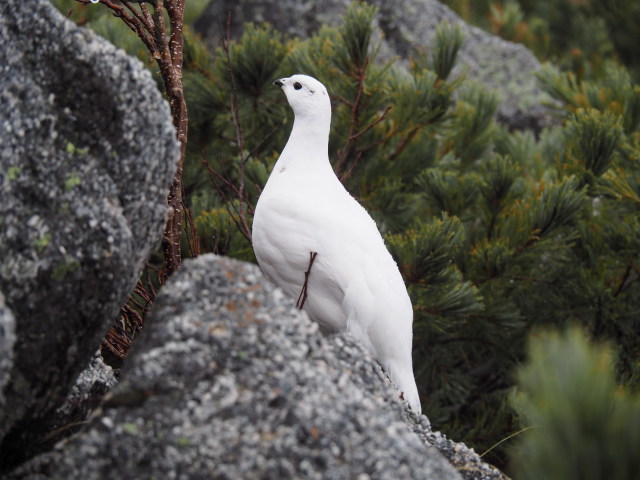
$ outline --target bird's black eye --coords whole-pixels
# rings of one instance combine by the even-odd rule
[[[302,86],[301,83],[297,82],[295,82],[293,86],[294,86],[294,89],[299,90],[303,87]]]

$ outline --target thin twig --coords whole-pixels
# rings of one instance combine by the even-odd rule
[[[151,32],[154,30],[154,23],[151,15],[148,9],[148,7],[145,3],[141,3],[140,6],[142,15],[143,15],[145,21],[145,25],[148,31]]]
[[[347,158],[350,156],[358,139],[384,120],[392,107],[388,105],[381,114],[375,119],[359,130],[356,130],[358,126],[361,106],[365,88],[366,72],[369,62],[368,57],[363,66],[359,67],[357,74],[358,84],[354,101],[351,102],[343,98],[340,99],[343,103],[351,107],[347,142],[342,150],[338,150],[338,160],[335,168],[337,176],[343,181],[347,179],[352,173],[357,165],[361,157],[362,149],[357,153],[355,159],[347,171],[343,172]]]
[[[190,251],[192,257],[198,257],[201,253],[201,241],[200,236],[197,230],[195,222],[190,208],[185,208],[185,216],[189,229],[185,228],[187,234]]]
[[[356,157],[347,171],[340,177],[340,181],[343,183],[349,178],[355,168],[359,163],[359,162],[362,157],[362,152],[358,152],[356,156]]]
[[[308,296],[308,282],[312,266],[318,253],[316,252],[310,252],[310,256],[308,268],[304,275],[305,275],[304,283],[297,301],[296,305],[299,310],[303,309],[306,300]]]
[[[536,428],[536,426],[528,426],[512,434],[501,440],[492,446],[480,455],[479,455],[481,458],[501,444],[506,441],[531,429]]]
[[[222,199],[226,209],[239,232],[246,238],[249,243],[251,243],[251,236],[247,234],[247,230],[239,219],[240,214],[237,210],[234,203],[227,198],[227,195],[223,189],[213,177],[211,181],[214,187]],[[237,190],[236,186],[229,180],[209,165],[205,158],[203,162],[210,173],[212,175],[219,179],[229,188],[235,193]]]
[[[65,431],[88,423],[87,419],[86,420],[78,421],[72,422],[54,430],[45,436],[40,442],[45,442],[54,438],[65,432]]]
[[[349,141],[354,142],[361,136],[385,119],[387,114],[392,107],[388,105],[378,118],[368,124],[368,125],[358,132],[350,136]],[[361,159],[364,151],[368,149],[368,146],[364,149],[359,149],[354,160],[347,171],[340,175],[340,181],[343,182],[347,180],[351,175]]]
[[[404,136],[402,140],[394,151],[389,157],[389,160],[393,160],[402,153],[406,147],[416,135],[422,126],[423,125],[417,125],[410,130],[408,134]]]
[[[276,132],[282,128],[282,124],[278,124],[275,128],[265,135],[261,141],[249,152],[247,156],[247,160],[251,159],[254,156],[262,149],[267,142]]]
[[[622,293],[627,290],[627,289],[632,283],[640,278],[638,268],[633,265],[628,265],[623,276],[615,293],[613,297],[618,297]],[[632,270],[635,271],[635,275],[633,277],[631,276]]]
[[[368,124],[365,128],[354,134],[350,138],[350,140],[354,141],[367,132],[386,118],[387,113],[391,110],[392,106],[387,106],[377,119]]]
[[[117,357],[124,358],[137,331],[141,330],[144,317],[158,294],[150,275],[155,275],[155,282],[161,284],[179,267],[182,257],[180,242],[182,227],[182,216],[185,211],[188,220],[193,222],[185,206],[182,174],[186,152],[188,121],[184,95],[182,70],[183,58],[183,32],[184,0],[154,0],[147,2],[153,5],[152,14],[146,3],[129,0],[100,0],[100,3],[111,10],[113,15],[121,19],[141,40],[159,67],[170,107],[177,138],[180,143],[180,156],[177,160],[177,170],[167,200],[172,212],[166,224],[163,240],[164,263],[162,269],[158,270],[150,264],[147,265],[147,285],[139,281],[127,304],[121,310],[121,318],[122,326],[115,325],[109,332],[104,345]],[[192,249],[196,254],[199,248],[197,236],[191,222],[191,237],[187,231]],[[169,33],[165,22],[165,10],[169,20]],[[86,6],[90,0],[76,0]],[[138,2],[139,8],[133,4]]]
[[[240,225],[243,235],[251,242],[251,230],[247,218],[247,201],[245,189],[245,168],[249,158],[244,152],[244,135],[239,113],[238,100],[238,90],[236,80],[233,71],[230,51],[231,33],[231,13],[228,11],[226,25],[226,36],[222,42],[226,57],[226,65],[232,89],[231,92],[231,110],[232,118],[236,134],[236,140],[239,152],[240,162],[240,166],[238,178],[238,186],[236,192],[241,207],[237,221],[234,218],[235,225]]]
[[[171,64],[171,57],[169,52],[169,48],[166,32],[164,9],[164,4],[163,0],[156,0],[154,4],[154,10],[152,16],[153,23],[155,28],[152,32],[158,57],[156,57],[160,67],[164,74],[163,79],[167,88],[170,84],[170,73],[169,68]],[[172,92],[168,91],[166,92],[169,94]]]
[[[150,32],[153,31],[151,25],[153,25],[147,21],[149,20],[145,17],[143,12],[138,10],[131,5],[131,3],[125,0],[122,0],[122,4],[128,8],[133,15],[140,23],[144,28],[146,30]]]
[[[232,88],[231,93],[231,112],[235,130],[237,144],[240,151],[240,157],[243,161],[244,143],[244,138],[242,126],[239,115],[237,88],[237,84],[233,73],[232,64],[230,53],[231,29],[231,13],[228,11],[226,26],[226,37],[223,41],[223,46],[226,57],[226,67]],[[241,186],[243,180],[240,178]]]
[[[366,68],[368,64],[368,58],[365,62],[364,66],[360,67],[358,71],[358,84],[356,92],[356,97],[352,105],[350,116],[347,142],[345,146],[338,154],[338,160],[336,164],[336,174],[340,176],[345,162],[353,146],[354,139],[352,138],[358,123],[360,110],[360,105],[364,89],[366,74]]]
[[[112,2],[108,0],[101,0],[100,3],[101,3],[113,11],[113,15],[122,20],[130,29],[136,33],[143,42],[149,51],[153,53],[154,47],[153,40],[145,30],[144,26],[139,19],[128,14],[126,9],[121,5]],[[80,3],[86,5],[90,3],[90,0],[76,0]],[[128,6],[130,10],[134,9],[130,6]],[[133,11],[134,15],[137,12]]]

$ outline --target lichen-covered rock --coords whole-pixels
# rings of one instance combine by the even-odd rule
[[[554,121],[550,110],[546,105],[552,98],[539,88],[535,75],[541,65],[530,50],[521,45],[509,42],[467,24],[447,7],[435,0],[400,0],[394,1],[370,0],[366,2],[378,6],[379,12],[375,21],[383,33],[381,51],[385,56],[396,55],[406,59],[417,48],[427,48],[431,45],[437,25],[442,22],[458,24],[466,37],[459,53],[457,66],[452,73],[453,77],[463,73],[498,93],[500,101],[496,117],[513,129],[529,129],[538,130]],[[199,31],[213,39],[222,38],[220,18],[224,18],[227,11],[232,12],[233,31],[237,36],[245,23],[267,21],[280,31],[288,35],[305,38],[317,31],[322,24],[337,26],[351,0],[296,1],[292,0],[225,0],[212,2],[196,25]]]
[[[0,291],[0,423],[4,415],[5,407],[5,398],[3,392],[3,388],[9,381],[11,369],[13,365],[13,352],[15,341],[15,320],[12,312],[8,308],[5,303],[4,295]]]
[[[428,423],[424,422],[422,418],[415,416],[408,416],[407,421],[414,431],[420,438],[424,442],[436,448],[459,472],[465,480],[508,480],[508,477],[496,468],[489,464],[483,461],[481,457],[472,449],[467,446],[463,443],[453,441],[438,431],[433,431]]]
[[[462,478],[435,448],[425,445],[404,420],[406,406],[379,367],[347,333],[323,337],[316,326],[281,291],[265,280],[257,266],[207,254],[184,264],[160,292],[153,311],[124,366],[119,383],[85,429],[71,439],[14,472],[10,479],[81,478],[85,480],[136,478],[199,479],[407,479],[457,479]]]
[[[6,466],[27,452],[25,445],[35,445],[43,421],[62,403],[72,383],[89,361],[119,309],[126,300],[150,251],[158,245],[167,214],[166,199],[178,157],[178,147],[168,108],[149,72],[138,62],[95,35],[65,20],[46,0],[3,0],[0,4],[0,228],[0,287],[16,319],[15,355],[11,377],[4,389],[6,408],[0,424],[0,439],[5,438],[0,453],[0,465]]]
[[[43,445],[43,450],[49,449],[59,440],[66,437],[79,430],[81,426],[100,403],[104,397],[117,383],[116,375],[112,367],[105,363],[99,350],[94,355],[89,364],[76,379],[64,402],[49,419],[49,423],[45,429],[48,433]]]

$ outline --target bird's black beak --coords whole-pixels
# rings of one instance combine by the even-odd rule
[[[274,85],[276,85],[281,88],[284,86],[284,83],[282,79],[278,79],[273,82]]]

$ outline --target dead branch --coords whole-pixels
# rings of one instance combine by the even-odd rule
[[[340,177],[342,173],[343,166],[350,153],[355,141],[354,136],[359,121],[360,107],[361,102],[364,91],[364,87],[366,76],[366,69],[368,65],[368,58],[364,65],[358,69],[357,78],[358,83],[357,87],[355,100],[351,105],[351,109],[347,142],[344,148],[338,152],[338,160],[335,168],[337,176]]]
[[[248,208],[247,210],[248,201],[245,189],[245,168],[248,161],[249,157],[245,155],[244,135],[239,113],[238,100],[238,90],[236,81],[232,66],[231,53],[231,13],[228,11],[226,25],[226,38],[223,39],[223,47],[226,57],[226,65],[231,87],[231,110],[232,118],[236,134],[236,140],[239,152],[240,162],[238,185],[236,192],[237,197],[240,203],[240,210],[236,210],[239,217],[233,221],[240,226],[240,230],[251,244],[252,233],[247,218]]]
[[[386,118],[387,113],[391,110],[392,106],[387,106],[377,119],[371,122],[365,127],[361,130],[350,137],[350,140],[354,141],[367,132]]]
[[[355,98],[353,102],[343,98],[338,98],[341,102],[347,105],[351,108],[347,141],[343,149],[338,151],[338,159],[335,166],[336,174],[343,183],[352,173],[362,157],[363,150],[359,148],[355,155],[355,158],[346,172],[344,170],[347,159],[352,156],[358,139],[384,120],[392,107],[388,105],[381,114],[376,118],[363,127],[359,129],[360,116],[365,86],[366,74],[366,70],[370,60],[367,58],[364,65],[358,68],[357,77],[358,84]]]
[[[183,225],[182,217],[185,212],[190,228],[187,234],[192,254],[197,255],[199,251],[199,240],[190,215],[184,204],[182,177],[186,152],[188,125],[187,111],[183,85],[183,46],[184,0],[150,0],[144,3],[136,0],[122,0],[118,2],[110,0],[98,0],[101,4],[110,9],[115,17],[119,18],[140,38],[159,68],[165,91],[171,110],[173,123],[180,146],[180,151],[175,176],[170,188],[167,200],[171,212],[165,230],[162,242],[164,257],[162,270],[155,270],[151,265],[147,265],[147,272],[153,271],[159,284],[164,283],[180,265],[182,257],[180,242]],[[120,325],[115,325],[108,333],[104,344],[116,357],[123,358],[126,354],[137,331],[141,330],[144,317],[156,296],[154,282],[148,277],[146,285],[139,281],[127,304],[121,308]],[[89,0],[75,0],[84,5],[94,3]],[[165,14],[169,21],[167,26],[165,20]]]
[[[310,256],[308,268],[304,275],[305,277],[303,285],[299,296],[297,300],[296,307],[301,310],[303,309],[305,303],[308,296],[308,282],[312,266],[318,253],[316,252],[310,252]]]
[[[110,9],[116,17],[120,18],[142,41],[159,68],[172,114],[173,122],[180,145],[180,155],[177,161],[177,169],[167,200],[171,213],[165,229],[163,240],[164,266],[161,276],[162,283],[180,266],[182,255],[180,243],[184,205],[182,182],[182,174],[186,152],[188,121],[183,85],[183,42],[184,0],[154,0],[144,3],[123,0],[117,3],[110,0],[100,0],[101,4]],[[85,5],[91,0],[75,0]],[[165,23],[165,12],[169,20],[169,27]],[[152,5],[154,12],[150,12],[147,3]]]
[[[352,163],[347,171],[343,173],[341,177],[340,176],[340,181],[343,183],[349,178],[356,167],[359,163],[359,162],[362,157],[362,152],[357,152],[356,157]]]

